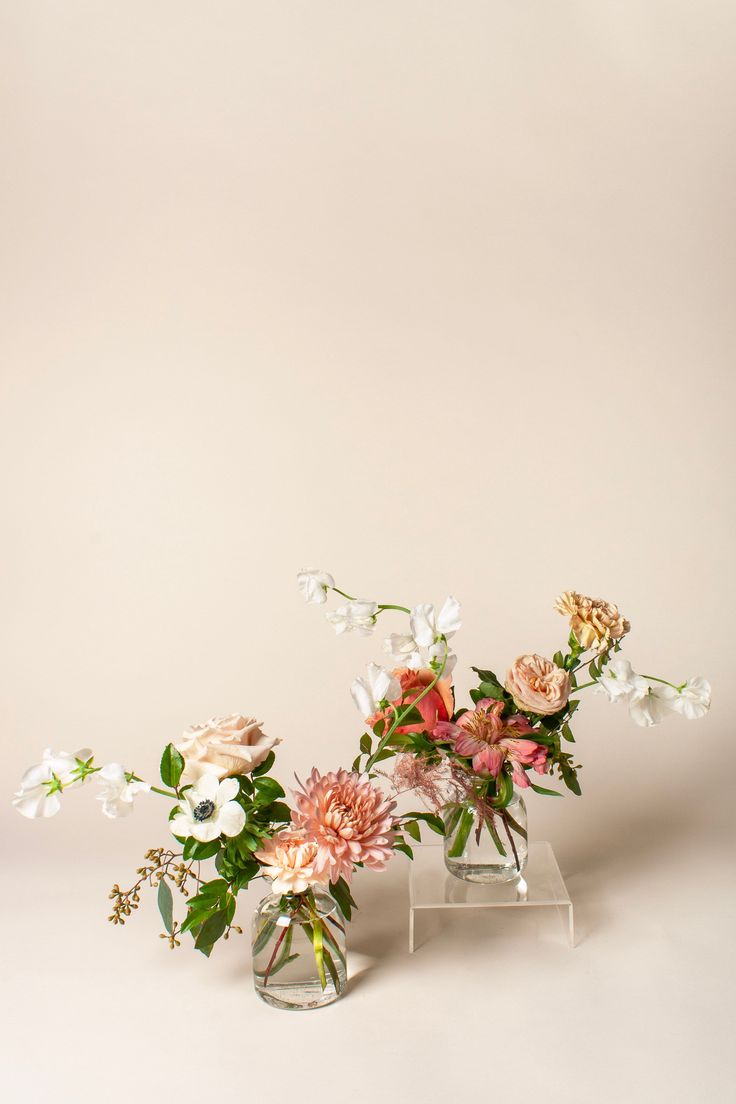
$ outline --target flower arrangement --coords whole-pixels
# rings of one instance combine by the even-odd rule
[[[581,703],[580,693],[593,686],[614,703],[625,703],[634,722],[651,727],[674,713],[691,720],[704,716],[710,707],[711,687],[701,676],[676,684],[656,676],[635,674],[629,662],[618,654],[631,626],[613,603],[568,591],[559,598],[553,608],[569,620],[567,651],[558,650],[551,659],[532,652],[513,660],[503,680],[489,669],[473,667],[479,685],[470,691],[472,706],[456,708],[451,676],[457,661],[450,642],[461,625],[459,603],[449,596],[439,610],[427,603],[409,607],[354,598],[338,587],[326,572],[301,572],[299,586],[308,603],[323,604],[331,590],[346,601],[326,616],[338,634],[353,631],[370,634],[383,614],[396,610],[409,618],[404,632],[390,634],[383,640],[390,666],[369,665],[366,674],[352,682],[351,694],[370,731],[363,734],[354,768],[370,772],[379,761],[400,755],[393,778],[398,787],[407,778],[435,812],[442,811],[450,858],[460,856],[474,827],[477,841],[485,827],[500,855],[507,859],[510,847],[517,873],[521,871],[515,835],[527,835],[509,811],[517,788],[552,796],[560,793],[533,780],[535,775],[558,779],[575,795],[581,794],[577,764],[568,746],[574,743],[571,721]],[[410,845],[402,839],[397,844],[411,853]],[[417,839],[413,826],[406,825],[407,831]]]
[[[514,835],[523,830],[509,810],[515,787],[553,795],[534,778],[557,776],[571,792],[579,794],[578,766],[566,745],[573,740],[570,724],[584,690],[594,685],[612,701],[627,704],[632,718],[640,725],[656,724],[672,711],[692,720],[705,714],[710,704],[710,687],[702,677],[675,684],[653,676],[639,676],[618,653],[630,627],[612,604],[567,591],[554,607],[570,620],[568,650],[547,658],[531,653],[516,658],[502,681],[490,670],[474,668],[479,683],[470,693],[472,706],[457,708],[451,676],[457,660],[450,645],[461,624],[459,603],[450,596],[438,611],[431,603],[409,607],[354,598],[339,588],[327,572],[302,571],[297,582],[308,604],[324,604],[332,591],[342,600],[326,617],[338,634],[372,635],[381,616],[401,614],[404,631],[387,635],[384,646],[391,660],[386,668],[373,663],[351,685],[352,698],[366,724],[352,768],[321,772],[315,767],[287,804],[285,789],[271,773],[280,739],[266,734],[259,720],[236,714],[195,725],[164,748],[160,763],[160,786],[149,783],[116,761],[98,768],[88,747],[72,753],[48,750],[23,776],[12,804],[26,818],[48,818],[60,812],[66,792],[94,784],[104,816],[127,817],[141,794],[155,794],[168,801],[168,828],[177,846],[150,848],[131,888],[112,887],[110,922],[123,926],[139,906],[145,886],[154,887],[165,930],[161,935],[173,950],[187,932],[197,950],[209,957],[217,941],[243,929],[234,923],[238,894],[259,878],[270,888],[269,905],[256,913],[253,950],[256,988],[265,1000],[275,978],[303,960],[294,927],[308,943],[319,988],[338,997],[345,982],[344,924],[356,906],[350,889],[355,868],[381,871],[396,850],[413,857],[410,840],[418,842],[422,823],[461,849],[471,831],[486,828],[500,854],[509,844],[519,866]],[[430,810],[397,814],[395,798],[405,790],[418,794]],[[184,916],[175,916],[173,886],[184,904]],[[388,776],[378,765],[395,757],[394,771]]]

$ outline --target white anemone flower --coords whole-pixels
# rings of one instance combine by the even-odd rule
[[[622,658],[613,658],[598,679],[598,685],[595,689],[605,693],[609,701],[614,702],[626,701],[633,694],[637,691],[637,676],[633,670],[629,661]]]
[[[133,805],[134,797],[139,793],[150,792],[150,784],[140,781],[128,781],[128,773],[120,763],[109,763],[96,774],[95,781],[102,788],[96,799],[102,803],[102,811],[104,815],[112,819],[127,816],[133,811]]]
[[[710,709],[711,701],[711,687],[709,682],[700,675],[687,680],[685,684],[675,690],[675,695],[672,700],[672,708],[689,720],[702,718]]]
[[[369,663],[365,677],[354,679],[351,688],[351,694],[358,710],[363,718],[367,718],[379,711],[382,701],[394,701],[401,697],[401,686],[399,680],[384,668],[374,663]]]
[[[334,610],[327,613],[326,618],[333,626],[337,635],[353,631],[361,635],[371,635],[375,626],[378,607],[377,602],[362,600],[352,600]]]
[[[245,825],[245,811],[234,799],[239,791],[239,784],[236,778],[227,778],[220,782],[214,774],[203,774],[192,787],[184,791],[179,811],[169,823],[173,835],[182,838],[192,837],[201,842],[209,842],[223,835],[229,837],[238,835]]]
[[[51,749],[46,749],[43,754],[41,763],[29,768],[22,777],[19,790],[12,799],[12,804],[20,814],[30,819],[51,817],[60,811],[61,805],[60,795],[62,791],[83,781],[84,772],[79,763],[86,764],[94,757],[92,751],[86,747],[73,754],[62,751],[56,752]]]
[[[635,676],[635,688],[628,698],[630,716],[637,724],[643,727],[649,727],[662,722],[673,710],[673,699],[676,694],[674,687],[662,684],[651,686],[640,676]]]
[[[316,570],[303,570],[297,574],[297,583],[308,604],[323,604],[327,597],[327,590],[334,587],[334,579],[329,573],[314,569]]]

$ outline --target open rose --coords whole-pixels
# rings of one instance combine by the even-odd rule
[[[213,774],[219,779],[238,774],[247,774],[263,763],[272,748],[281,742],[280,738],[267,736],[261,729],[261,722],[236,714],[212,719],[202,724],[193,725],[184,732],[181,742],[175,746],[185,760],[185,768],[181,780],[182,784],[194,783],[204,774]]]
[[[568,673],[546,658],[535,654],[527,654],[519,657],[512,665],[506,676],[506,688],[519,708],[529,712],[544,715],[556,713],[566,705],[570,694],[570,682]]]
[[[415,705],[423,719],[422,723],[402,725],[395,731],[400,734],[426,731],[431,734],[438,721],[448,721],[453,712],[454,706],[451,678],[439,679],[436,685]],[[406,668],[398,668],[392,671],[393,678],[397,679],[401,687],[401,696],[391,703],[399,710],[416,701],[419,696],[435,679],[436,673],[428,668],[413,670]],[[385,719],[390,723],[393,719],[393,711],[383,713],[377,713],[366,720],[372,728],[380,719]]]

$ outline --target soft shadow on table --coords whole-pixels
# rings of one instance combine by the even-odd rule
[[[683,784],[682,789],[623,795],[620,804],[599,807],[594,815],[586,820],[584,833],[555,847],[558,862],[574,906],[577,944],[606,926],[605,887],[624,881],[631,882],[671,861],[687,842],[713,831],[712,821],[703,805],[693,800],[691,785]]]

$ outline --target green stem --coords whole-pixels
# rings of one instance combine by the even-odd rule
[[[640,676],[650,681],[658,682],[671,687],[675,689],[680,693],[682,689],[686,684],[677,685],[670,682],[661,678],[654,676],[644,675]]]
[[[168,791],[151,785],[151,792],[153,792],[166,797],[174,799],[178,799],[179,795],[171,791]]]
[[[445,655],[440,668],[432,682],[400,713],[395,709],[396,716],[391,726],[378,743],[376,750],[368,760],[365,767],[366,773],[371,770],[377,759],[402,721],[410,712],[436,685],[441,678],[445,668],[448,653],[447,640],[442,636],[445,646]]]
[[[340,595],[350,601],[356,601],[357,599],[341,590],[337,587],[330,588],[336,593]]]
[[[395,610],[404,613],[408,615],[411,614],[411,610],[405,607],[399,605],[389,604],[380,604],[379,602],[378,607],[379,611],[391,610]]]
[[[592,680],[579,686],[573,687],[571,693],[576,694],[581,690],[596,684],[597,680]]]

